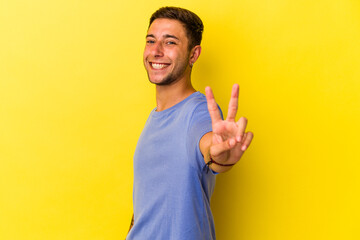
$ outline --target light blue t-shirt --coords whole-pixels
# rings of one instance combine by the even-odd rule
[[[151,113],[146,123],[137,145],[134,157],[134,190],[133,194],[134,214],[134,225],[128,235],[126,240],[210,240],[215,239],[215,231],[213,217],[210,208],[210,200],[215,184],[215,175],[212,171],[208,171],[199,147],[199,142],[202,136],[208,132],[212,131],[211,120],[208,110],[205,96],[199,92],[195,92],[184,100],[174,106],[158,113],[155,108]]]

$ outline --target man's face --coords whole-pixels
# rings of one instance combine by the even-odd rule
[[[188,39],[186,35],[186,31],[181,22],[171,19],[160,18],[155,20],[154,20],[148,30],[146,38],[146,44],[143,56],[144,65],[148,75],[149,81],[158,85],[168,85],[183,78],[190,72],[189,59],[190,52],[188,49]]]

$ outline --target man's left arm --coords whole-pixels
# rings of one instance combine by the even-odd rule
[[[239,87],[236,83],[232,89],[231,98],[229,104],[228,112],[226,120],[222,120],[221,115],[213,95],[211,88],[209,87],[205,88],[208,108],[212,123],[212,129],[213,131],[206,134],[200,140],[200,148],[202,155],[203,153],[205,163],[214,171],[219,173],[228,171],[238,162],[250,144],[253,138],[253,132],[246,132],[247,118],[241,117],[236,123],[235,121],[238,105]]]

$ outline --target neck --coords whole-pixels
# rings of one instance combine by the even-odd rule
[[[189,96],[196,91],[193,87],[189,78],[188,81],[177,81],[170,85],[161,86],[157,85],[156,88],[156,93],[157,111],[162,111],[167,109],[175,105],[183,100]]]

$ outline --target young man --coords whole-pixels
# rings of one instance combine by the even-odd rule
[[[128,240],[180,240],[215,239],[214,223],[210,207],[210,199],[214,189],[216,173],[226,172],[239,160],[253,138],[253,134],[245,131],[247,120],[242,117],[235,123],[237,108],[239,85],[234,85],[232,90],[227,119],[223,120],[210,87],[205,88],[206,98],[201,92],[196,92],[191,83],[191,72],[194,64],[200,55],[203,24],[199,17],[190,11],[181,8],[165,7],[158,10],[151,17],[146,39],[143,61],[150,82],[156,85],[156,108],[151,112],[138,142],[134,157],[134,208],[133,225],[127,237]]]

